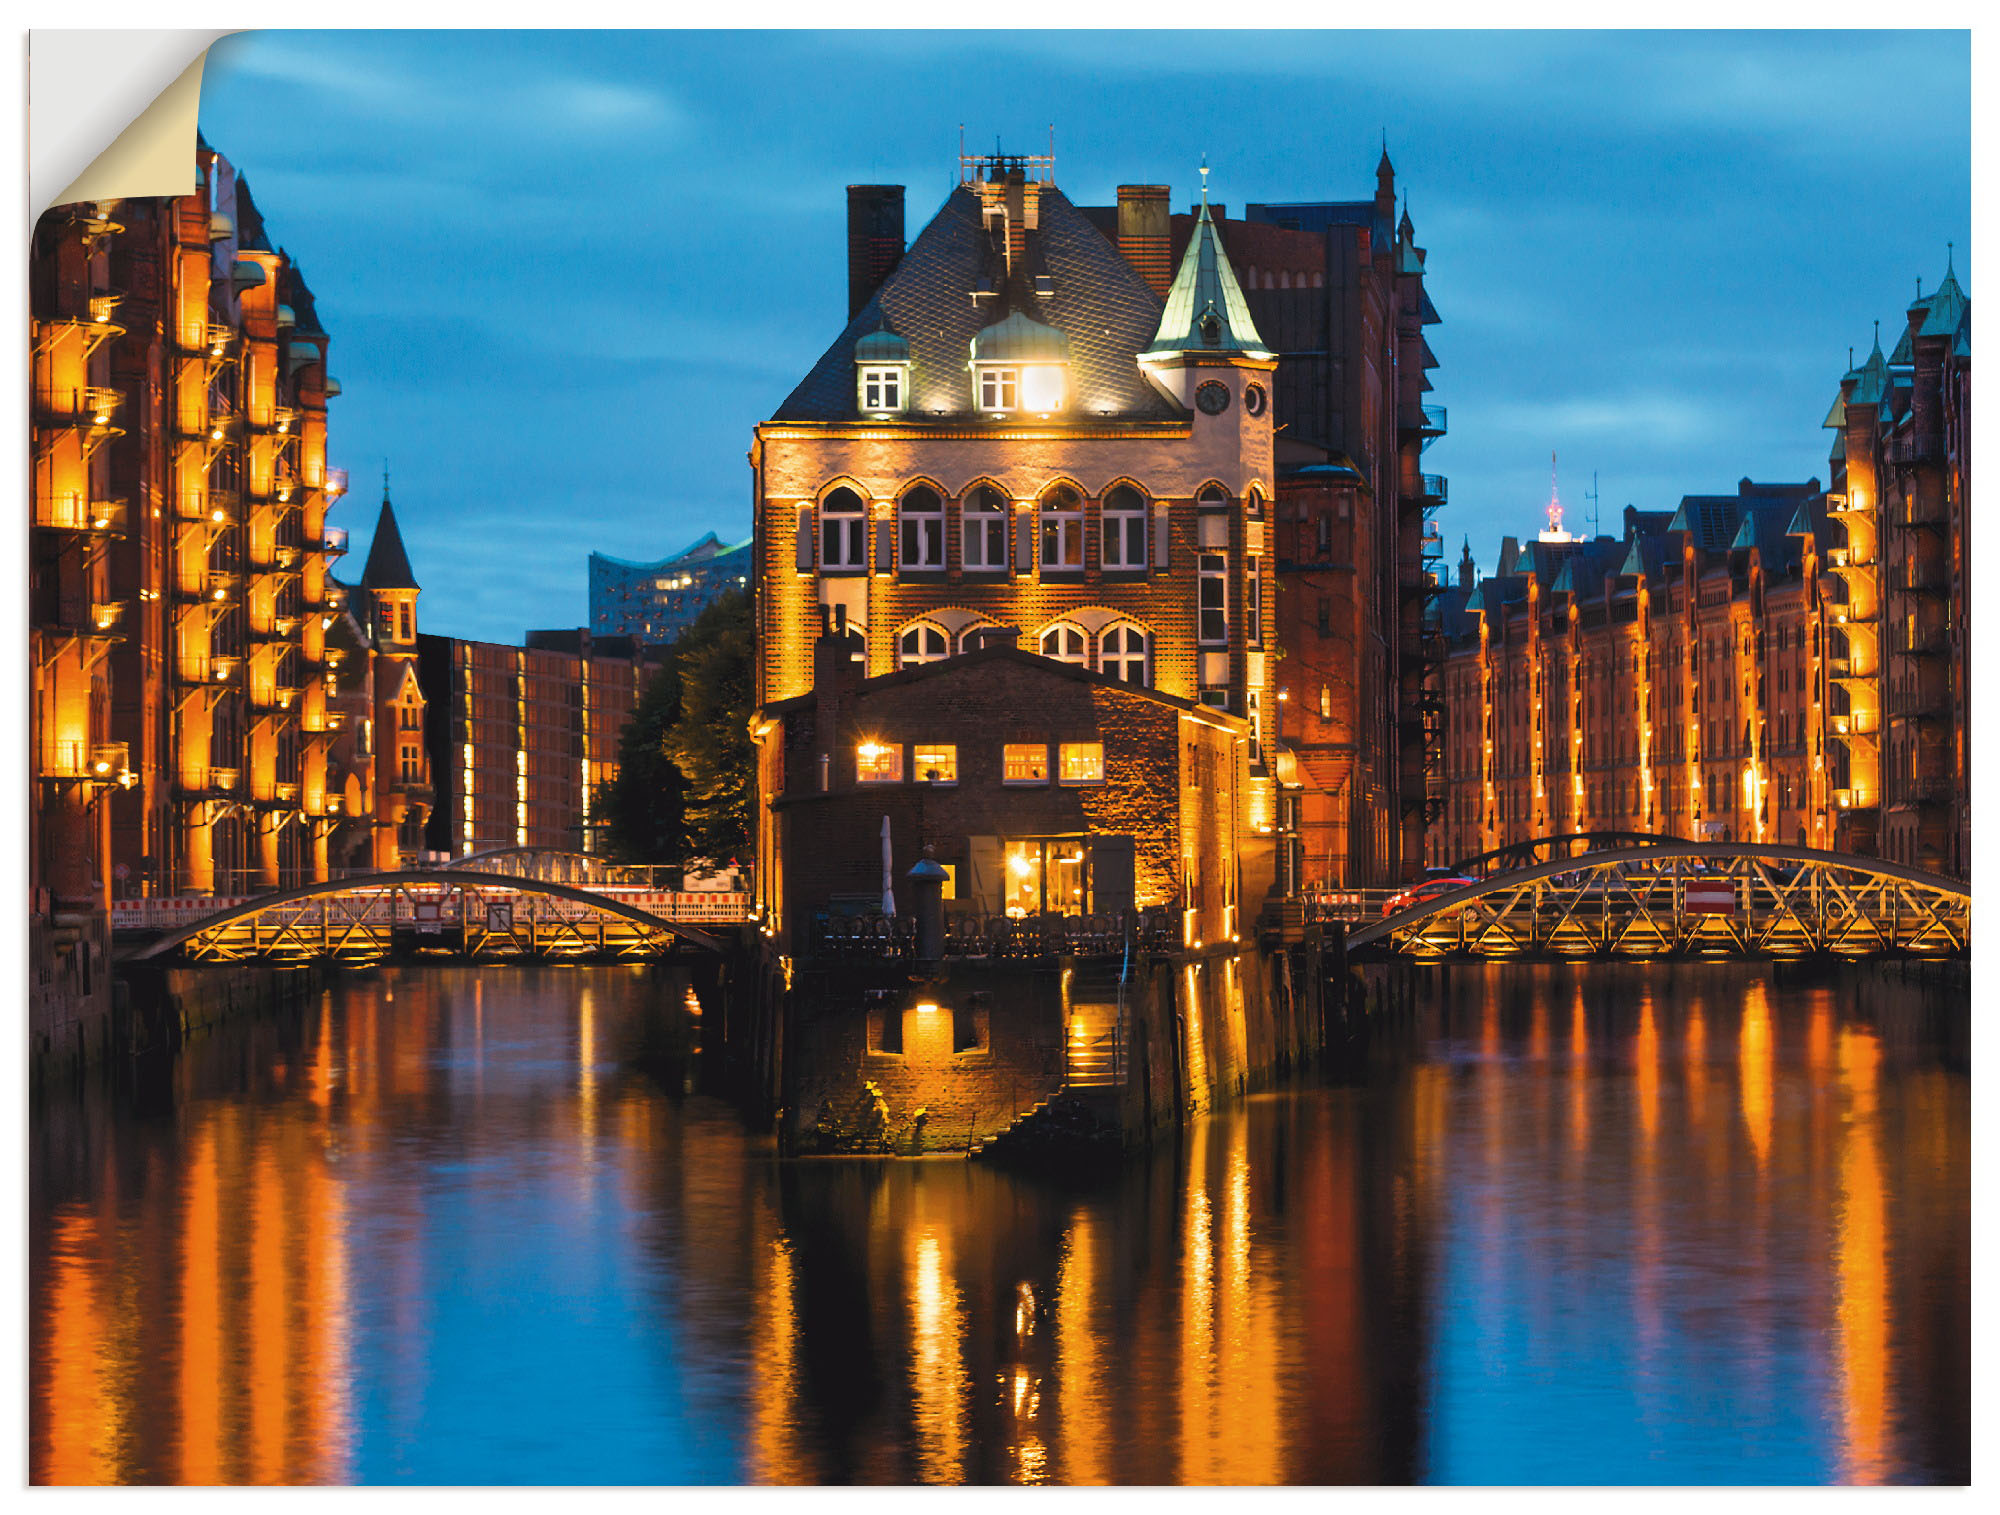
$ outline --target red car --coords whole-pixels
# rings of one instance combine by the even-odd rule
[[[1428,870],[1425,877],[1407,889],[1392,896],[1385,905],[1382,913],[1386,917],[1432,901],[1457,890],[1481,882],[1475,878],[1439,870]]]

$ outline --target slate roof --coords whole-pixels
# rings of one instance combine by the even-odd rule
[[[1062,331],[1071,344],[1070,390],[1072,414],[1088,419],[1104,411],[1121,419],[1175,420],[1186,414],[1142,378],[1134,359],[1158,328],[1163,304],[1116,249],[1054,186],[1041,186],[1037,230],[1026,234],[1025,256],[1009,280],[1002,251],[985,228],[977,194],[957,187],[908,249],[898,265],[776,411],[772,420],[833,422],[858,419],[854,344],[886,323],[910,344],[910,417],[968,415],[975,408],[968,362],[972,340],[980,330],[1016,310]],[[971,293],[983,278],[999,293],[974,301]],[[1050,275],[1052,293],[1034,295],[1035,275]]]
[[[385,589],[418,590],[386,489],[360,586],[371,591]]]
[[[1964,322],[1969,304],[1949,265],[1941,285],[1928,300],[1928,316],[1919,332],[1921,337],[1942,336],[1956,336]]]
[[[253,201],[247,179],[238,173],[235,183],[235,220],[236,246],[241,250],[256,251],[271,251],[263,219]]]

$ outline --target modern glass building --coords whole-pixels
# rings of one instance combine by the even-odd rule
[[[590,630],[594,636],[628,636],[642,642],[668,642],[689,626],[705,607],[728,589],[747,587],[752,553],[749,540],[725,547],[712,532],[677,555],[649,564],[632,563],[593,552],[589,565]]]

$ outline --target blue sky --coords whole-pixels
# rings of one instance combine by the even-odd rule
[[[845,184],[904,182],[912,238],[950,190],[961,122],[970,142],[1042,150],[1055,123],[1058,183],[1079,203],[1110,203],[1120,182],[1167,182],[1183,205],[1206,153],[1219,202],[1365,198],[1384,131],[1430,267],[1437,394],[1452,420],[1426,465],[1452,477],[1446,533],[1490,569],[1500,534],[1539,528],[1553,449],[1574,526],[1595,469],[1608,530],[1626,502],[1659,509],[1689,492],[1731,491],[1737,478],[1825,478],[1829,434],[1818,429],[1848,356],[1943,274],[1948,241],[1970,291],[1970,51],[1967,33],[957,32],[953,33],[388,32],[248,32],[216,44],[203,82],[202,128],[248,178],[273,234],[301,264],[334,342],[330,455],[355,481],[335,520],[354,532],[345,577],[359,575],[386,455],[429,630],[497,640],[585,620],[586,554],[658,558],[709,532],[748,535],[750,437],[843,325]]]

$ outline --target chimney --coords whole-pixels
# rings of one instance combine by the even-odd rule
[[[976,648],[981,651],[1001,648],[1018,651],[1021,632],[1019,626],[989,626],[978,629]]]
[[[1172,281],[1169,187],[1164,185],[1120,185],[1118,191],[1118,244],[1120,252],[1158,296],[1164,300]]]
[[[898,263],[904,251],[904,187],[899,185],[848,185],[848,247],[849,315],[851,319],[865,304]]]
[[[826,787],[828,771],[842,772],[841,764],[835,760],[839,749],[841,724],[855,688],[861,680],[864,667],[853,660],[847,634],[845,606],[836,606],[832,627],[828,625],[827,606],[821,605],[821,632],[814,644],[813,668],[814,712],[814,750],[820,765],[821,787]]]

